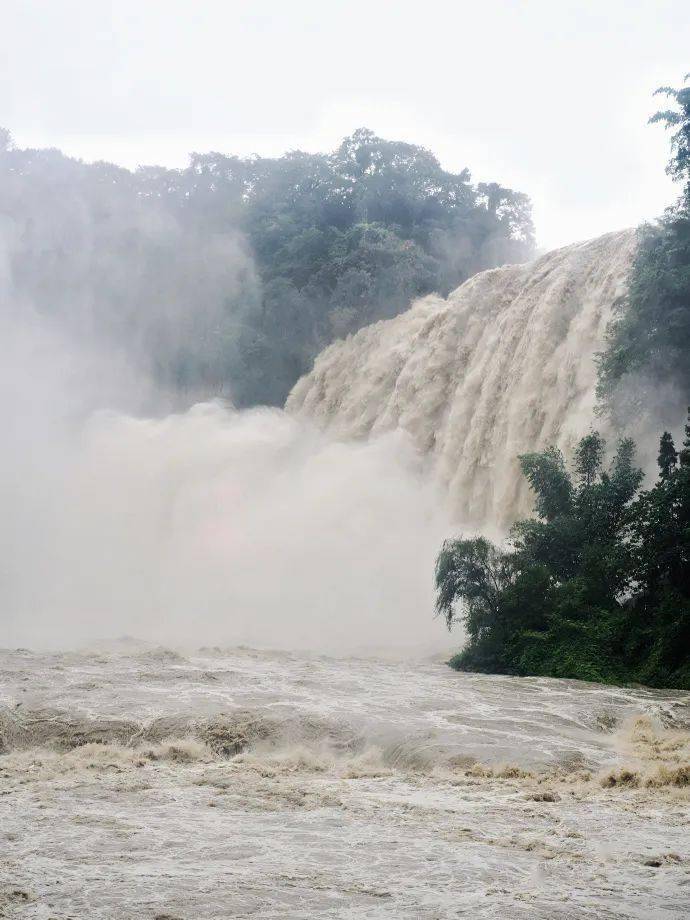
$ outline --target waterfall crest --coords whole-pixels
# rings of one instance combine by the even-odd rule
[[[475,275],[445,299],[432,295],[419,300],[404,314],[372,325],[329,347],[317,358],[313,370],[296,384],[285,405],[289,413],[306,416],[338,438],[365,438],[398,428],[406,431],[447,490],[453,514],[466,525],[501,528],[529,509],[529,494],[516,466],[519,453],[555,444],[567,453],[593,420],[596,378],[595,354],[602,348],[606,326],[615,303],[625,293],[626,279],[635,250],[636,231],[626,230],[550,252],[530,263],[503,267]]]

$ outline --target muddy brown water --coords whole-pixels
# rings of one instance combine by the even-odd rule
[[[609,687],[575,682],[457,674],[435,659],[342,658],[241,648],[176,651],[120,641],[94,649],[49,655],[20,650],[0,652],[0,916],[47,920],[74,918],[392,918],[682,918],[690,913],[690,694]]]

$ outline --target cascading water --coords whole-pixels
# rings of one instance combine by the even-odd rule
[[[484,272],[468,280],[445,300],[435,296],[425,297],[400,316],[365,328],[345,340],[333,344],[317,358],[313,371],[298,382],[286,403],[288,412],[310,417],[332,434],[346,438],[370,437],[399,427],[410,434],[419,451],[428,455],[439,479],[448,488],[450,505],[460,522],[490,529],[503,527],[529,508],[529,494],[516,466],[519,453],[555,444],[567,451],[589,426],[594,416],[596,375],[595,354],[600,349],[613,306],[625,292],[626,278],[635,249],[635,231],[622,231],[548,253],[530,264],[509,266]]]

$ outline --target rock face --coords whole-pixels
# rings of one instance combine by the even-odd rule
[[[286,411],[308,417],[339,438],[366,438],[397,428],[405,430],[428,461],[445,489],[457,520],[469,526],[501,528],[529,509],[529,494],[517,470],[517,455],[555,443],[566,452],[592,422],[596,379],[595,353],[601,349],[614,304],[625,294],[626,280],[636,246],[636,231],[627,230],[553,251],[526,265],[507,266],[474,276],[445,299],[432,295],[415,302],[406,313],[368,327],[330,346],[317,358],[312,372],[298,381],[287,401]]]

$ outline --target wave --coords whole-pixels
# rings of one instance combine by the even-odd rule
[[[448,783],[509,780],[529,786],[535,801],[551,801],[554,787],[574,785],[618,789],[656,789],[690,787],[690,731],[683,725],[668,727],[648,715],[634,717],[611,731],[616,761],[604,768],[574,760],[539,768],[526,768],[514,763],[485,763],[441,744],[429,735],[410,736],[359,731],[348,723],[297,713],[281,716],[243,710],[218,713],[203,718],[187,713],[167,715],[146,721],[100,717],[54,709],[25,710],[21,707],[0,709],[0,764],[26,767],[26,758],[44,760],[58,773],[81,768],[98,769],[135,768],[154,763],[178,765],[232,761],[236,767],[269,776],[297,772],[336,772],[345,779],[370,778],[400,772],[420,775]]]

